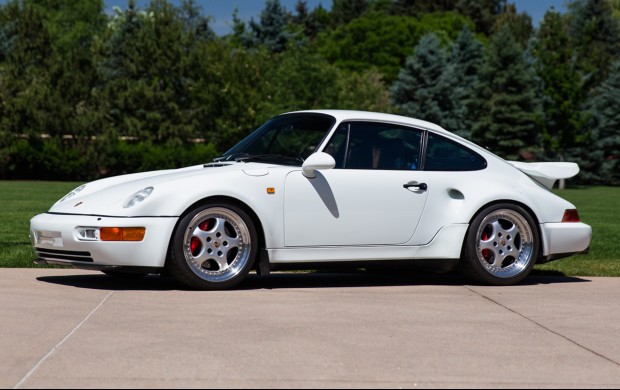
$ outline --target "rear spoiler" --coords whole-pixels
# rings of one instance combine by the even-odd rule
[[[579,173],[580,169],[576,163],[564,162],[529,163],[518,162],[514,161],[507,161],[512,165],[536,181],[551,190],[558,179],[567,179],[575,176]]]

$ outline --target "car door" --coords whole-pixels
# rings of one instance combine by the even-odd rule
[[[406,244],[414,234],[427,200],[428,188],[424,180],[425,172],[418,171],[423,131],[405,126],[373,122],[350,122],[341,124],[326,146],[324,152],[331,154],[336,161],[336,168],[318,172],[315,178],[307,178],[299,170],[289,173],[285,182],[284,215],[285,246],[290,247],[384,245]]]

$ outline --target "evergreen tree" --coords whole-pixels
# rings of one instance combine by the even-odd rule
[[[396,109],[404,115],[430,121],[445,127],[450,130],[452,126],[449,119],[453,109],[452,88],[445,76],[447,65],[447,56],[438,37],[434,34],[428,34],[421,39],[412,56],[407,59],[405,66],[400,72],[391,89],[392,100]]]
[[[317,40],[318,49],[325,58],[343,70],[358,72],[377,68],[389,86],[396,78],[407,57],[411,54],[411,48],[416,46],[422,36],[428,33],[435,33],[446,43],[456,38],[464,25],[472,25],[470,20],[453,12],[445,13],[424,14],[418,18],[386,14],[378,12],[367,12],[362,16],[345,25],[321,35]]]
[[[615,20],[619,23],[620,23],[620,0],[608,0],[610,6],[612,11],[612,15]]]
[[[487,35],[490,35],[495,25],[497,17],[501,12],[506,1],[507,0],[458,0],[456,7],[459,13],[470,18],[475,24],[477,32]]]
[[[339,88],[337,99],[332,107],[343,109],[349,109],[367,111],[384,112],[388,113],[393,111],[389,91],[384,84],[382,75],[373,69],[359,73],[343,72],[341,70],[338,80]]]
[[[280,3],[279,0],[266,0],[265,7],[261,13],[259,22],[255,22],[252,18],[249,23],[250,31],[250,39],[248,47],[253,47],[264,46],[272,52],[278,53],[284,51],[289,43],[296,39],[296,35],[289,30],[288,27],[291,17]]]
[[[569,13],[570,23],[569,32],[572,43],[577,52],[579,70],[587,76],[586,89],[589,91],[597,86],[608,77],[611,63],[620,56],[620,28],[617,21],[612,17],[612,10],[606,0],[576,0],[569,4]]]
[[[509,27],[513,35],[520,44],[524,47],[526,47],[534,32],[534,28],[532,24],[532,20],[530,15],[523,12],[518,14],[516,6],[514,3],[502,4],[502,11],[497,17],[493,28],[493,32],[496,32],[500,30],[505,26]]]
[[[330,25],[331,19],[329,12],[323,8],[321,4],[311,11],[308,8],[306,0],[298,0],[295,7],[296,14],[291,18],[294,25],[298,26],[303,35],[313,41],[321,31],[323,31]]]
[[[546,14],[539,28],[533,50],[536,60],[536,65],[541,84],[543,114],[542,118],[542,137],[544,157],[550,159],[564,161],[568,151],[583,143],[586,135],[581,134],[587,121],[587,115],[580,109],[583,99],[583,78],[576,68],[574,48],[571,46],[565,21],[559,13],[552,9]]]
[[[451,114],[452,120],[451,128],[457,134],[467,138],[471,138],[471,132],[476,119],[479,115],[482,103],[476,99],[475,91],[480,83],[480,75],[484,62],[484,50],[483,46],[475,37],[469,28],[465,26],[457,38],[453,45],[449,60],[449,66],[446,73],[446,77],[453,90],[453,110]]]
[[[50,74],[50,90],[46,97],[47,109],[51,115],[47,122],[46,132],[59,140],[62,149],[77,149],[83,156],[88,154],[93,137],[99,134],[101,125],[98,120],[97,103],[91,92],[98,83],[98,77],[91,50],[94,37],[102,33],[105,27],[106,19],[103,10],[103,0],[29,0],[42,16],[50,34],[54,60],[48,70]]]
[[[513,37],[508,27],[504,27],[492,38],[486,63],[482,71],[482,79],[484,83],[479,91],[479,97],[485,101],[480,115],[474,127],[472,135],[475,141],[489,148],[500,156],[507,159],[517,159],[522,151],[536,144],[536,124],[539,108],[536,97],[534,73],[525,58],[524,52]]]
[[[369,5],[369,0],[333,0],[332,10],[331,12],[332,16],[332,20],[335,25],[341,25],[346,24],[355,19],[359,17],[365,12]]]
[[[0,43],[0,109],[3,114],[0,118],[0,131],[4,132],[2,138],[26,135],[35,135],[42,129],[46,129],[46,120],[50,118],[45,109],[46,104],[45,97],[49,95],[50,69],[54,62],[51,38],[40,12],[31,5],[14,1],[0,8],[0,31],[6,40]]]
[[[620,61],[616,61],[611,68],[609,77],[597,88],[593,92],[586,105],[592,114],[591,133],[591,145],[587,153],[591,174],[589,178],[599,184],[612,185],[620,185],[620,108],[618,104],[620,100]]]
[[[422,13],[443,12],[452,11],[457,7],[458,0],[394,0],[391,5],[391,12],[396,15],[410,15],[414,16]]]
[[[198,40],[211,40],[216,38],[216,35],[211,27],[212,19],[203,15],[201,11],[201,7],[195,3],[195,0],[183,0],[180,6],[180,17],[185,26],[186,33]]]
[[[190,55],[205,42],[202,29],[189,28],[184,22],[181,11],[165,1],[153,1],[146,11],[139,11],[132,1],[126,11],[117,10],[111,22],[109,31],[98,50],[99,69],[102,81],[97,90],[107,122],[107,128],[112,136],[119,135],[132,137],[147,142],[180,144],[200,135],[195,119],[196,106],[201,103],[190,100],[190,92],[204,66],[204,59],[198,59]]]

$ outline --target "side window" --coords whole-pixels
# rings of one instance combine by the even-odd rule
[[[336,168],[354,169],[405,170],[418,170],[419,166],[422,131],[406,127],[382,123],[366,122],[352,122],[342,124],[333,136],[324,151],[331,154],[336,161]]]
[[[482,170],[487,167],[487,162],[481,156],[465,147],[438,135],[429,132],[426,156],[424,170],[429,171],[471,171]]]

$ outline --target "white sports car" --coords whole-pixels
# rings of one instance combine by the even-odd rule
[[[549,191],[557,179],[575,176],[580,170],[574,163],[509,163],[490,152],[431,123],[401,116],[364,112],[325,110],[296,112],[276,116],[212,163],[181,169],[134,174],[105,179],[82,185],[57,202],[49,211],[31,220],[31,239],[40,263],[99,270],[111,275],[140,274],[168,272],[185,285],[200,289],[226,289],[240,283],[253,268],[263,275],[274,267],[289,266],[315,268],[318,263],[363,264],[386,261],[424,262],[445,269],[459,268],[480,282],[497,285],[515,284],[527,276],[536,264],[587,251],[593,234],[589,225],[580,222],[576,207]]]

